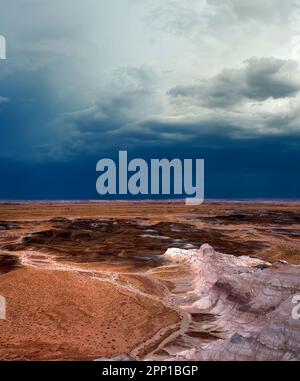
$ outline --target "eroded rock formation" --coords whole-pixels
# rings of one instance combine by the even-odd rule
[[[182,309],[189,315],[191,320],[189,332],[184,332],[172,342],[168,342],[159,352],[151,354],[156,358],[163,354],[173,354],[172,358],[178,360],[300,360],[300,321],[293,317],[293,299],[295,295],[300,294],[300,266],[292,265],[280,262],[270,264],[261,260],[245,256],[237,257],[216,252],[213,248],[206,244],[198,250],[169,249],[165,254],[165,258],[179,264],[186,264],[190,269],[192,276],[192,290],[183,297],[175,296]],[[201,340],[194,344],[187,339],[187,335],[191,337],[199,336],[200,328],[192,330],[196,317],[202,316],[211,316],[211,325],[206,320],[205,327],[207,334],[214,334],[215,340],[208,342]]]

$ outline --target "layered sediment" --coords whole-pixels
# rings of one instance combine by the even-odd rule
[[[237,257],[216,252],[210,245],[204,245],[198,250],[168,249],[164,256],[177,264],[185,264],[190,268],[192,280],[190,290],[174,294],[174,300],[188,315],[190,321],[185,332],[183,332],[151,355],[153,359],[171,358],[175,360],[300,360],[300,321],[293,317],[294,297],[300,293],[300,266],[279,262],[272,265],[262,260],[245,256]],[[164,277],[161,272],[159,276]]]

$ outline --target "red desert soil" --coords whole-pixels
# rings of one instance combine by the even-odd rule
[[[59,360],[79,359],[92,360],[103,357],[111,358],[120,355],[130,355],[135,358],[145,358],[155,352],[163,351],[166,341],[171,340],[167,349],[172,353],[179,348],[185,349],[188,344],[197,347],[205,342],[215,341],[218,334],[210,334],[210,325],[216,324],[209,314],[192,314],[191,326],[187,326],[185,314],[178,314],[178,306],[194,302],[193,290],[194,285],[190,267],[185,264],[172,263],[163,255],[168,248],[176,248],[184,250],[197,249],[206,242],[219,253],[261,258],[273,263],[279,260],[285,260],[291,264],[300,264],[300,203],[234,203],[218,202],[189,207],[179,203],[130,203],[126,202],[104,203],[62,203],[38,203],[0,204],[0,294],[7,298],[7,320],[0,320],[0,359]],[[173,336],[185,327],[187,334],[172,344]],[[164,304],[167,300],[175,304],[172,309]],[[169,357],[164,352],[163,359]],[[171,300],[168,291],[173,293]]]
[[[11,272],[0,277],[0,286],[1,294],[6,297],[7,305],[7,320],[0,320],[0,358],[7,360],[53,360],[58,359],[62,360],[77,359],[88,360],[103,357],[112,357],[127,353],[146,340],[150,338],[161,328],[179,322],[178,314],[157,301],[145,296],[135,294],[125,289],[118,289],[116,285],[105,281],[101,281],[84,275],[80,275],[69,272],[25,268]]]

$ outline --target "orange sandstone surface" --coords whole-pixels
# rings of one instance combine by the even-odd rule
[[[177,313],[153,298],[119,287],[114,283],[93,278],[89,276],[63,271],[44,270],[29,268],[25,268],[5,274],[0,277],[0,289],[7,302],[7,320],[0,320],[0,358],[6,360],[69,360],[73,359],[91,360],[103,357],[111,357],[120,355],[125,353],[129,354],[133,349],[145,341],[152,338],[162,327],[166,327],[180,321]]]

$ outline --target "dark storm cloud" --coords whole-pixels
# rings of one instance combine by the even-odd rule
[[[148,150],[154,149],[158,146],[176,146],[181,151],[177,143],[181,143],[182,147],[198,147],[209,146],[213,149],[217,148],[224,149],[241,144],[245,146],[255,144],[255,140],[262,141],[274,140],[278,141],[282,138],[284,142],[300,142],[300,133],[299,129],[289,132],[292,127],[297,124],[297,115],[272,115],[268,117],[263,116],[263,131],[258,131],[253,125],[245,126],[246,121],[237,117],[222,115],[213,115],[206,118],[196,118],[192,120],[171,118],[161,118],[155,117],[142,120],[132,120],[121,115],[118,107],[111,109],[116,100],[112,99],[109,108],[110,116],[104,112],[105,108],[98,106],[77,114],[68,115],[64,123],[72,125],[73,134],[70,135],[70,139],[65,142],[63,150],[66,156],[67,152],[71,157],[87,157],[99,154],[110,149],[134,149],[143,147]],[[293,137],[291,141],[287,139],[289,134]],[[286,145],[286,149],[292,146]],[[174,152],[175,157],[178,152]]]
[[[146,159],[167,157],[171,159],[175,157],[180,158],[205,158],[206,173],[205,182],[206,198],[247,198],[252,197],[265,198],[295,198],[299,197],[300,191],[299,165],[300,157],[300,140],[299,135],[286,135],[271,137],[256,137],[252,139],[232,139],[225,134],[217,136],[214,132],[205,136],[192,139],[188,144],[184,144],[180,141],[167,144],[161,142],[155,145],[136,144],[129,152],[129,158],[142,157]],[[78,157],[71,161],[65,162],[25,163],[1,160],[0,165],[0,173],[5,179],[0,189],[0,198],[5,199],[40,199],[96,198],[95,183],[97,175],[95,171],[95,164],[99,158],[107,157],[117,159],[118,145],[123,143],[118,141],[113,149],[104,147],[100,152],[90,153],[89,157]],[[149,130],[170,128],[163,125],[150,125]]]
[[[246,60],[242,69],[226,69],[216,76],[210,79],[202,80],[199,84],[187,86],[178,86],[170,90],[169,94],[174,97],[184,97],[194,99],[206,107],[217,107],[224,108],[232,106],[245,100],[262,101],[271,98],[277,99],[295,96],[300,90],[299,71],[298,63],[296,61],[276,59],[272,57],[270,58],[253,58]]]
[[[299,194],[300,92],[298,63],[300,50],[298,34],[299,14],[294,0],[165,0],[112,0],[108,1],[86,0],[69,1],[1,0],[0,33],[8,38],[8,60],[0,62],[0,154],[1,198],[95,198],[95,164],[102,156],[112,157],[120,149],[128,149],[131,157],[202,157],[206,159],[208,197],[247,197],[259,195],[263,197],[292,197]]]
[[[299,110],[296,99],[294,105],[290,105],[289,99],[294,99],[300,89],[300,83],[298,79],[298,66],[296,62],[271,58],[252,58],[246,61],[242,69],[225,70],[214,78],[202,82],[202,86],[189,86],[172,88],[168,93],[166,100],[179,99],[174,108],[178,113],[174,115],[162,115],[158,95],[151,80],[154,76],[145,70],[131,69],[134,74],[133,78],[138,79],[133,86],[129,87],[115,95],[111,94],[101,98],[96,104],[89,108],[76,112],[67,114],[58,120],[59,124],[69,126],[70,135],[64,143],[63,152],[72,156],[83,155],[87,152],[101,152],[104,148],[113,147],[131,148],[136,145],[143,146],[148,146],[160,144],[171,145],[179,141],[186,145],[195,140],[209,137],[209,141],[214,145],[213,136],[216,143],[220,137],[227,141],[231,139],[244,139],[290,133],[297,135],[299,118]],[[241,104],[244,100],[259,103],[255,106],[245,107],[239,106],[235,111],[235,106]],[[268,103],[270,98],[275,102],[285,100],[289,101],[284,105]],[[141,73],[146,80],[139,80]],[[197,104],[193,109],[192,104]]]

